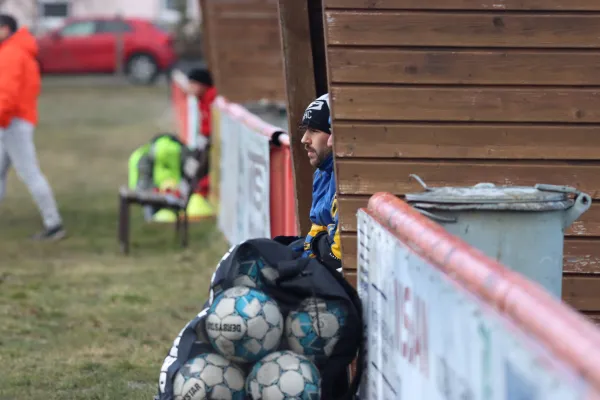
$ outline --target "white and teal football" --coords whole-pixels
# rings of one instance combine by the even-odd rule
[[[272,353],[256,363],[249,374],[246,381],[246,391],[251,400],[321,400],[321,376],[316,366],[305,357],[287,350]]]
[[[285,336],[289,349],[307,357],[318,365],[324,364],[332,353],[335,346],[338,342],[347,317],[347,310],[341,301],[333,301],[312,297],[304,300],[297,309],[291,311],[286,318],[285,329]]]
[[[278,348],[282,337],[284,322],[283,317],[276,302],[266,294],[258,290],[241,286],[237,286],[224,291],[215,299],[208,312],[205,327],[209,340],[213,346],[220,354],[229,359],[237,362],[248,363],[257,361]]]
[[[246,396],[244,387],[245,383],[245,376],[241,369],[232,362],[217,354],[203,354],[188,361],[182,366],[176,375],[173,384],[174,400],[245,400]]]
[[[244,286],[252,288],[262,289],[265,281],[272,283],[278,278],[279,274],[277,269],[269,266],[263,258],[254,254],[243,255],[237,266],[236,276],[233,282],[234,286]]]

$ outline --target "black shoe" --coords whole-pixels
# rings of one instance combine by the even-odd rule
[[[36,234],[32,238],[33,240],[40,241],[57,241],[62,239],[66,236],[66,232],[61,224],[55,227],[47,229]]]

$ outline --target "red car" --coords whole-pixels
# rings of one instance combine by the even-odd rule
[[[176,58],[173,46],[172,36],[148,20],[128,18],[121,19],[109,18],[89,18],[85,19],[69,19],[62,28],[51,31],[38,39],[39,49],[39,61],[43,73],[115,73],[118,67],[117,53],[123,54],[123,68],[130,80],[136,83],[151,84],[163,72],[167,71],[174,63]],[[122,40],[122,46],[118,46],[118,40]]]

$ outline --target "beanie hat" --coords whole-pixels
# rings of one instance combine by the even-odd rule
[[[302,123],[301,125],[310,128],[331,134],[331,121],[329,101],[329,94],[328,93],[319,97],[308,106],[303,116]]]
[[[196,68],[191,71],[188,75],[188,79],[196,82],[210,86],[213,86],[213,80],[211,74],[208,70],[204,69],[200,69]]]
[[[8,27],[11,32],[11,33],[15,33],[17,31],[18,27],[18,23],[14,17],[10,15],[6,14],[0,14],[0,27]]]

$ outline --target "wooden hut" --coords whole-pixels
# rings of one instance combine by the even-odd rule
[[[215,82],[220,94],[224,95],[228,100],[239,103],[254,102],[263,99],[278,102],[285,102],[285,90],[277,5],[275,0],[200,0],[202,12],[202,28],[204,53],[214,76]]]
[[[287,80],[290,123],[299,120],[302,110],[314,96],[329,90],[332,96],[335,162],[341,220],[343,262],[350,281],[355,279],[356,257],[356,212],[374,192],[388,191],[398,195],[421,190],[420,186],[409,178],[409,174],[417,174],[431,186],[472,185],[481,182],[515,185],[554,184],[574,186],[600,200],[600,0],[278,0]],[[593,319],[600,317],[600,201],[565,233],[563,299]],[[296,178],[298,191],[306,190],[310,177],[303,171]]]

